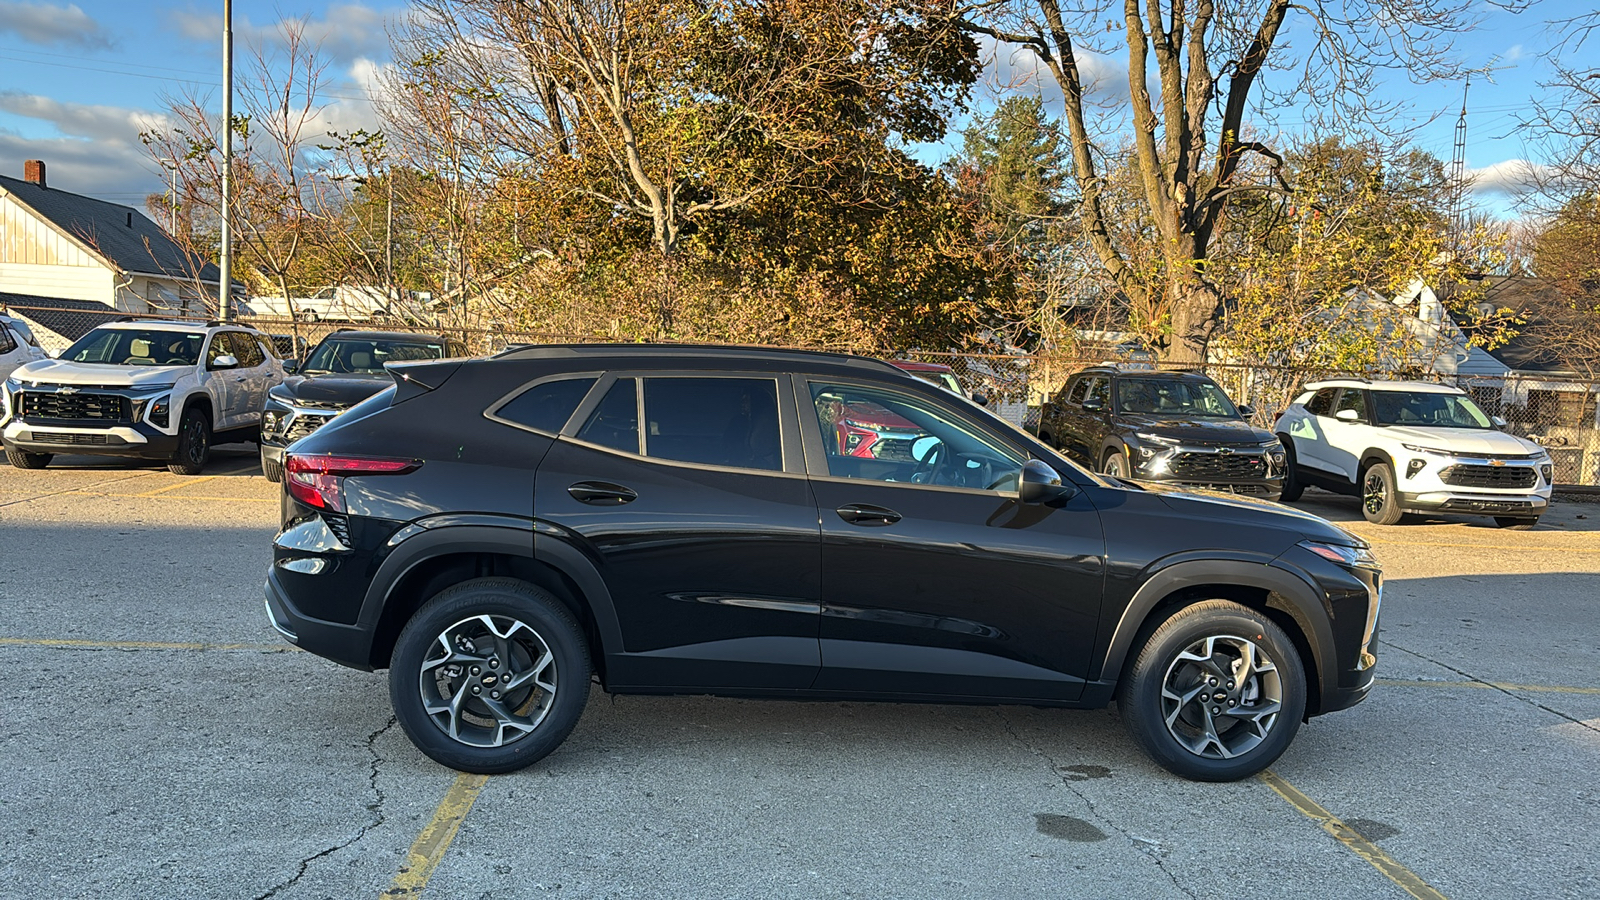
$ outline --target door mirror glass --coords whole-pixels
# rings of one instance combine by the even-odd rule
[[[1030,459],[1022,466],[1019,490],[1019,501],[1028,504],[1039,504],[1070,497],[1076,492],[1072,486],[1063,483],[1059,474],[1055,469],[1040,460]]]
[[[1354,422],[1359,421],[1360,415],[1355,409],[1340,409],[1335,416],[1339,421]]]
[[[913,441],[910,446],[910,452],[913,458],[919,463],[927,461],[931,453],[942,443],[938,437],[931,435],[926,435]]]

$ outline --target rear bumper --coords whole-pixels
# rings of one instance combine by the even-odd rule
[[[373,635],[361,626],[324,621],[306,615],[295,606],[280,583],[276,566],[268,574],[264,588],[266,613],[271,625],[291,644],[349,667],[372,672],[369,661]]]

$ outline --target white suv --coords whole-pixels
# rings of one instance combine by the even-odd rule
[[[0,386],[0,434],[12,467],[34,469],[45,467],[56,453],[88,454],[165,460],[173,473],[196,475],[203,469],[213,443],[258,439],[261,413],[267,391],[284,378],[281,363],[270,353],[270,340],[259,332],[238,326],[146,320],[109,323],[93,329],[54,359],[37,360],[17,367]]]
[[[0,381],[6,377],[19,366],[38,359],[43,359],[48,356],[39,346],[30,328],[24,321],[4,315],[0,315]],[[4,418],[3,406],[0,406],[0,421]]]
[[[1406,512],[1444,512],[1492,515],[1499,527],[1530,529],[1548,506],[1553,480],[1553,461],[1539,445],[1496,429],[1505,421],[1488,416],[1460,389],[1432,383],[1341,379],[1310,383],[1273,427],[1288,452],[1290,464],[1282,499],[1295,500],[1307,484],[1359,497],[1365,519],[1378,524],[1397,524]]]

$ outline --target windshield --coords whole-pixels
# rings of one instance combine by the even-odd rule
[[[341,338],[325,340],[314,350],[301,371],[307,373],[316,372],[340,374],[383,374],[385,363],[422,360],[440,359],[445,357],[444,345],[437,342]]]
[[[1375,424],[1484,429],[1493,428],[1490,418],[1468,396],[1420,391],[1372,391]]]
[[[1117,386],[1118,411],[1126,414],[1218,417],[1235,418],[1238,413],[1221,388],[1210,382],[1169,379],[1121,379]]]
[[[92,331],[65,350],[58,358],[66,361],[102,365],[192,366],[197,364],[205,336],[204,332],[186,332],[166,330],[128,328],[100,328]]]

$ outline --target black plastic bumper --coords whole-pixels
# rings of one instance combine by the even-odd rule
[[[293,604],[279,582],[275,567],[268,575],[264,588],[266,609],[270,623],[291,644],[349,667],[366,671],[373,671],[369,661],[373,637],[371,633],[357,625],[330,622],[304,615]]]

